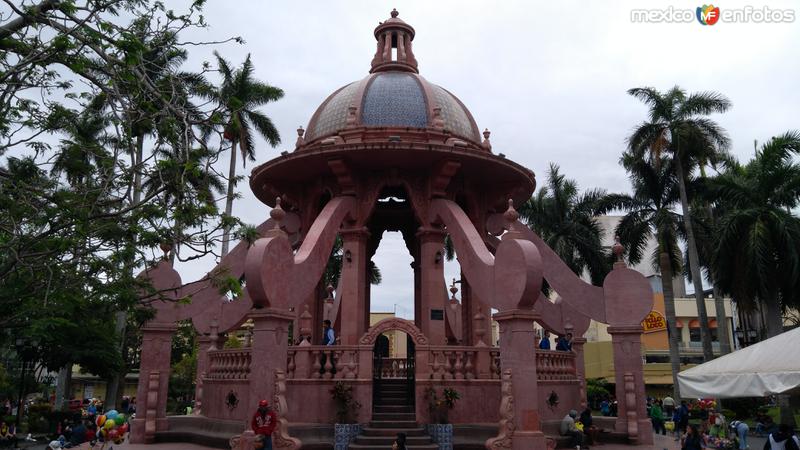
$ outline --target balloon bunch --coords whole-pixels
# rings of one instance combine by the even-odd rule
[[[111,442],[118,444],[122,443],[129,428],[125,415],[117,412],[116,410],[111,410],[102,415],[98,416],[95,422],[98,428],[97,437],[99,441],[103,443],[101,449],[105,448],[106,443]]]
[[[711,410],[715,408],[716,406],[716,401],[713,399],[701,399],[699,402],[699,408],[703,410]]]

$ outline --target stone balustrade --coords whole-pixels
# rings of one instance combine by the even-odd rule
[[[246,380],[249,378],[251,358],[250,348],[244,348],[242,349],[232,349],[212,350],[208,352],[209,360],[209,369],[207,373],[207,378],[217,380]]]
[[[575,362],[576,355],[572,352],[545,350],[536,350],[537,375],[539,381],[564,381],[577,379],[576,360]]]
[[[372,348],[364,346],[347,346],[339,345],[335,346],[309,345],[307,346],[293,346],[288,349],[287,370],[287,379],[352,379],[361,378],[359,371],[363,366],[362,361],[372,361]],[[362,377],[368,377],[366,371]]]
[[[318,379],[371,379],[373,349],[369,346],[332,346],[309,345],[289,347],[287,357],[287,379]],[[490,347],[448,346],[421,346],[416,349],[416,379],[449,380],[500,379],[501,365],[499,349]],[[237,379],[245,380],[249,378],[251,356],[249,348],[209,351],[209,364],[208,379],[222,380]],[[543,381],[568,381],[577,379],[575,353],[547,350],[536,350],[538,380]],[[406,358],[385,358],[382,364],[382,378],[406,378],[408,368]]]

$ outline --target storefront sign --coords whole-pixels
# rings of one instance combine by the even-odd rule
[[[658,311],[652,310],[646,317],[642,322],[642,325],[645,333],[647,333],[665,330],[667,329],[667,323],[663,314]]]

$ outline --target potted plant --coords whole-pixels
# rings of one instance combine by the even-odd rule
[[[448,388],[444,388],[440,396],[434,387],[429,387],[426,392],[431,424],[428,425],[428,431],[434,442],[439,445],[440,450],[452,449],[453,437],[453,425],[449,423],[449,411],[455,407],[456,401],[460,399],[460,394],[454,389]]]
[[[361,431],[361,425],[356,422],[357,411],[362,405],[354,399],[352,386],[346,384],[338,380],[331,391],[336,408],[335,439],[334,450],[346,450],[350,444]]]

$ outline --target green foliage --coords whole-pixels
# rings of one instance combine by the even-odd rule
[[[521,219],[545,241],[573,271],[580,276],[586,270],[590,275],[593,284],[600,285],[611,267],[610,255],[604,249],[602,243],[602,230],[595,216],[605,214],[616,206],[608,202],[608,196],[604,190],[597,189],[579,193],[577,183],[561,174],[557,165],[550,163],[547,183],[539,189],[538,193],[518,209]]]
[[[597,409],[602,400],[610,396],[609,385],[608,381],[602,378],[590,378],[586,380],[586,391],[588,403]]]
[[[715,278],[724,291],[730,293],[740,307],[751,310],[756,303],[766,304],[768,312],[775,312],[766,320],[780,324],[780,310],[800,306],[800,219],[790,211],[800,205],[800,164],[793,157],[800,154],[800,132],[788,132],[766,142],[756,153],[755,157],[745,165],[735,165],[709,182],[708,196],[714,203],[719,220],[714,234],[715,242],[712,264]]]
[[[456,401],[460,399],[460,395],[455,389],[449,388],[444,388],[440,397],[435,387],[430,387],[426,389],[424,398],[427,400],[429,413],[432,422],[444,424],[449,423],[449,410],[455,407]]]
[[[102,377],[137,366],[141,327],[152,314],[147,304],[163,296],[135,274],[161,260],[160,244],[170,243],[174,250],[168,257],[187,261],[213,252],[222,219],[215,202],[224,185],[212,166],[226,146],[222,136],[223,116],[215,105],[196,101],[214,90],[202,74],[185,71],[189,49],[215,44],[184,43],[179,34],[207,26],[201,14],[202,0],[187,6],[187,11],[169,11],[157,0],[106,2],[73,0],[56,2],[43,1],[31,7],[12,11],[0,18],[0,83],[5,87],[0,94],[0,281],[0,344],[6,348],[15,337],[35,339],[41,344],[33,359],[52,371],[70,362]],[[127,314],[127,328],[116,327],[113,319],[119,311]],[[255,115],[251,122],[262,129],[267,123]],[[235,217],[225,217],[225,223],[240,223]]]
[[[230,333],[224,343],[223,348],[228,349],[239,349],[243,347],[243,345],[236,333]]]
[[[353,387],[341,381],[337,381],[331,391],[332,397],[336,406],[336,423],[355,423],[357,415],[357,410],[361,408],[360,402],[356,401],[353,395]]]

